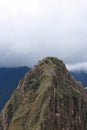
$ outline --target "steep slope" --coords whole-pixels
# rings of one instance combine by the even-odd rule
[[[3,68],[0,68],[0,112],[1,110],[9,98],[10,98],[11,94],[16,87],[19,81],[25,74],[29,69],[28,67],[24,66],[23,67],[19,67],[5,68],[7,67]]]
[[[77,81],[81,81],[83,83],[84,87],[87,87],[87,72],[85,71],[71,71],[71,74]]]
[[[20,81],[18,86],[11,98],[6,105],[2,111],[0,115],[0,130],[87,130],[87,101],[86,97],[83,92],[83,88],[81,84],[76,83],[66,68],[62,61],[52,57],[49,57],[44,59],[35,66],[31,71],[26,74],[24,78]]]

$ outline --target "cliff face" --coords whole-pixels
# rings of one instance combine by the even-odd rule
[[[67,70],[65,66],[62,61],[58,60],[57,58],[49,57],[48,57],[39,62],[31,71],[26,74],[24,78],[20,81],[18,86],[17,88],[5,106],[0,115],[0,130],[87,130],[87,98],[84,93],[82,85],[76,82]]]

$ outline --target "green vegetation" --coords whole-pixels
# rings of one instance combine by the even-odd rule
[[[52,57],[47,57],[38,63],[23,79],[19,86],[13,94],[11,98],[8,103],[7,103],[0,116],[0,130],[50,130],[54,130],[71,129],[71,125],[72,126],[72,130],[86,130],[87,128],[87,123],[85,123],[87,119],[87,115],[86,117],[87,111],[87,100],[85,96],[84,95],[82,88],[79,87],[78,83],[75,82],[71,75],[70,75],[62,61]],[[3,127],[3,123],[4,121],[4,125]]]

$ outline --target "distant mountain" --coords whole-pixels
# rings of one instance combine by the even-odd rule
[[[12,68],[0,68],[0,111],[2,108],[10,97],[14,89],[16,88],[19,81],[25,74],[29,69],[29,68],[25,66],[23,67],[18,67],[14,68],[16,67]]]
[[[87,88],[87,72],[83,71],[71,71],[71,74],[77,81],[81,81],[85,88],[86,86]]]
[[[16,89],[0,114],[0,130],[87,130],[87,102],[86,89],[84,94],[84,87],[79,83],[74,80],[67,69],[62,61],[56,58],[51,57],[47,57],[41,61],[30,71],[21,79]]]

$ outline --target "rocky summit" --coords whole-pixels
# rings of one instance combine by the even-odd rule
[[[76,82],[73,77],[72,77],[62,61],[56,58],[52,57],[48,57],[38,62],[38,63],[30,72],[26,73],[25,78],[21,79],[18,85],[18,86],[5,106],[0,114],[0,130],[87,130],[87,100],[86,91],[84,94],[84,88],[81,84],[81,83]]]

